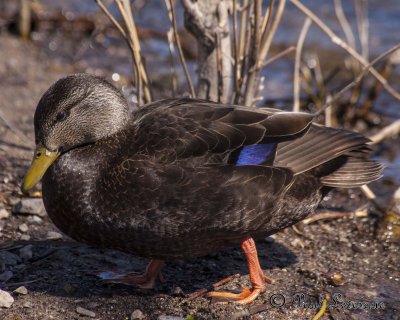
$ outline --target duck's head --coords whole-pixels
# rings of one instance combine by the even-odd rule
[[[34,186],[42,177],[50,165],[63,153],[77,147],[93,143],[117,132],[124,127],[129,117],[129,111],[126,100],[116,88],[103,79],[87,74],[73,74],[57,81],[44,93],[37,106],[34,117],[35,137],[36,149],[31,166],[25,177],[21,191],[26,192]]]

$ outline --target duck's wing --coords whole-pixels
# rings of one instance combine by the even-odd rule
[[[107,205],[120,207],[120,210],[109,210],[116,213],[123,212],[124,219],[131,222],[135,229],[135,236],[146,241],[158,241],[162,238],[190,239],[201,236],[205,237],[238,238],[247,233],[257,231],[261,226],[263,221],[268,221],[274,213],[271,209],[279,198],[293,183],[293,173],[290,169],[264,166],[243,166],[227,165],[195,167],[183,167],[172,163],[160,164],[145,161],[129,160],[107,172],[113,184],[98,184],[102,188],[107,188],[101,191],[112,198]],[[109,187],[116,188],[110,193]]]
[[[245,146],[260,144],[266,145],[292,139],[306,132],[314,116],[306,113],[281,112],[273,110],[266,110],[229,105],[225,105],[192,99],[171,99],[157,102],[147,106],[136,112],[134,116],[135,132],[135,152],[153,155],[166,161],[201,156],[207,154],[228,154]],[[245,165],[247,160],[243,160]]]

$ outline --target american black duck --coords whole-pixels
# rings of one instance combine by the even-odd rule
[[[250,303],[264,290],[267,279],[259,264],[254,239],[263,238],[298,222],[313,212],[324,195],[333,187],[351,187],[360,186],[381,177],[382,165],[369,159],[368,139],[357,133],[312,124],[313,115],[305,113],[292,113],[271,109],[259,109],[220,104],[194,99],[169,99],[156,102],[131,112],[121,93],[105,80],[86,74],[75,74],[61,79],[51,86],[39,102],[34,116],[35,134],[37,147],[32,164],[21,187],[25,191],[32,188],[39,180],[43,179],[43,200],[49,216],[57,227],[72,238],[91,245],[115,249],[152,259],[144,275],[116,276],[117,280],[147,288],[152,287],[159,276],[164,260],[179,259],[206,255],[228,246],[241,245],[247,259],[252,288],[239,294],[215,293],[210,295],[231,298],[241,303]]]

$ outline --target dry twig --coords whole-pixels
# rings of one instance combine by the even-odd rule
[[[310,10],[306,7],[298,0],[290,0],[295,6],[307,16],[311,18],[314,23],[324,32],[330,37],[331,41],[341,47],[345,50],[353,57],[357,59],[365,68],[369,65],[369,71],[382,85],[386,90],[391,95],[398,100],[400,100],[400,93],[395,90],[387,81],[384,77],[381,76],[379,72],[375,69],[371,67],[367,60],[365,59],[345,42],[340,38],[318,17]]]
[[[185,58],[183,52],[178,32],[178,30],[176,22],[176,17],[175,8],[174,4],[172,0],[166,0],[165,2],[169,13],[169,17],[172,24],[172,28],[174,37],[178,50],[180,60],[186,79],[189,89],[193,98],[197,97],[196,96],[193,84],[188,70]]]
[[[368,138],[372,141],[371,144],[376,144],[387,138],[392,136],[399,135],[400,133],[400,120],[395,121],[389,125],[383,128],[377,133],[370,137]]]
[[[311,25],[311,19],[307,17],[304,23],[299,36],[296,48],[295,66],[294,73],[294,85],[293,83],[294,91],[294,96],[293,111],[295,112],[299,112],[300,110],[300,70],[301,56],[302,50],[306,35]]]
[[[133,61],[135,68],[135,73],[134,77],[138,93],[138,104],[142,105],[142,92],[143,90],[144,102],[147,103],[152,101],[150,86],[147,75],[141,55],[140,43],[131,7],[129,0],[114,0],[123,19],[126,28],[125,30],[110,12],[101,0],[95,0],[100,8],[119,31],[128,44],[131,51]]]
[[[321,114],[326,108],[330,106],[341,98],[343,94],[358,84],[371,68],[374,65],[389,55],[400,49],[400,44],[398,44],[380,55],[371,62],[368,65],[364,67],[362,72],[357,76],[357,78],[347,85],[333,96],[330,101],[327,101],[321,108],[317,113],[317,114]]]

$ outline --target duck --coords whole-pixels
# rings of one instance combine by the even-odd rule
[[[251,303],[265,290],[270,279],[265,275],[259,263],[255,240],[262,239],[299,222],[314,212],[323,197],[334,188],[350,188],[362,186],[381,177],[383,166],[378,162],[370,159],[371,151],[368,139],[359,133],[328,127],[315,123],[315,115],[304,112],[288,112],[271,108],[253,108],[189,98],[173,98],[160,100],[131,110],[122,93],[106,80],[90,74],[81,73],[69,75],[58,80],[41,97],[34,115],[35,149],[32,163],[24,178],[21,188],[25,194],[41,180],[44,205],[50,219],[61,231],[77,241],[97,247],[113,249],[151,259],[143,274],[112,274],[115,281],[152,289],[160,278],[165,261],[205,256],[228,247],[240,246],[246,258],[251,286],[238,293],[213,291],[208,295],[243,304]]]

